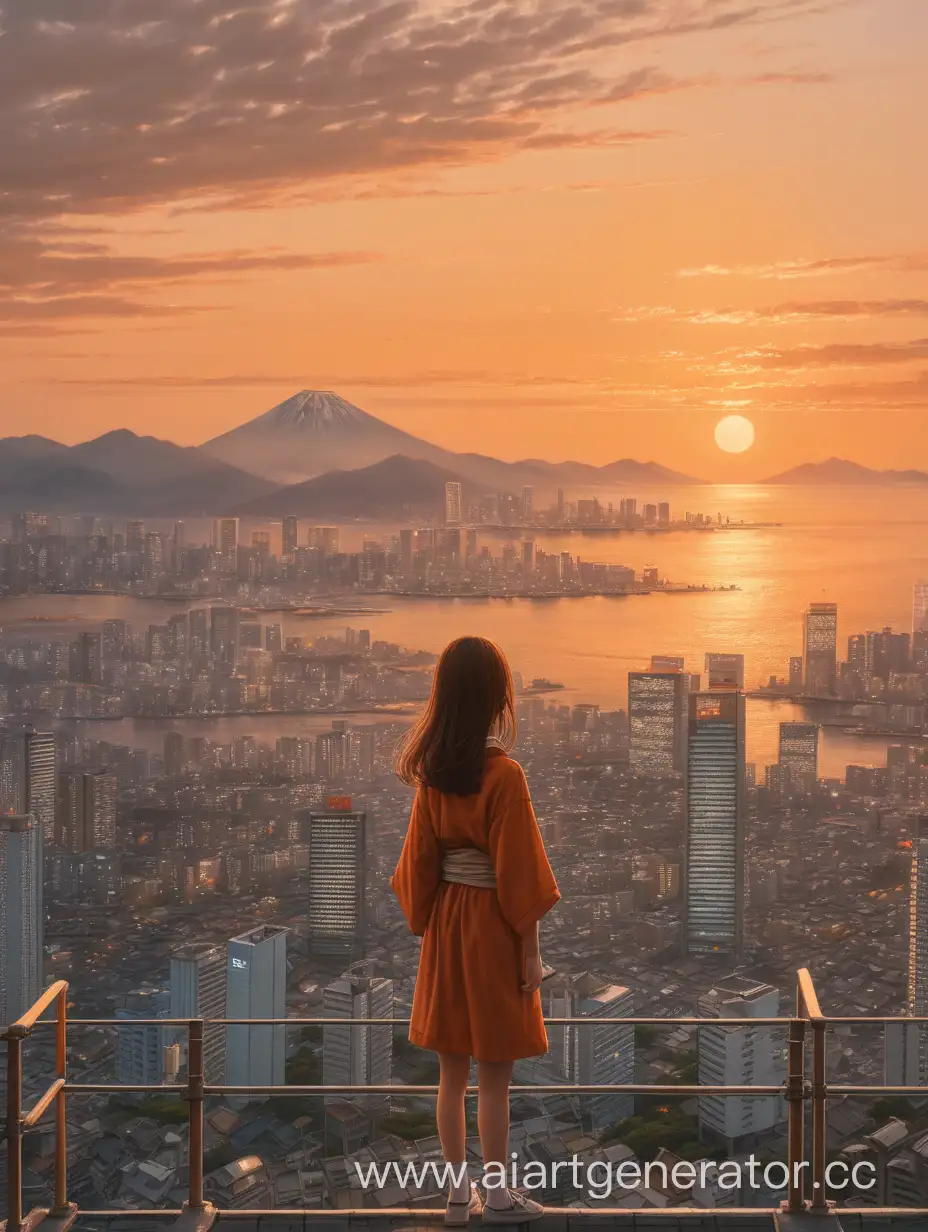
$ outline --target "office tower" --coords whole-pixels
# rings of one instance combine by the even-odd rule
[[[526,522],[530,522],[533,515],[533,487],[529,485],[525,485],[522,489],[521,498],[521,512],[522,520]]]
[[[651,672],[630,672],[628,677],[629,755],[631,769],[636,773],[654,776],[668,776],[685,770],[688,713],[686,679],[682,672]]]
[[[184,521],[180,520],[175,523],[172,537],[171,552],[171,561],[172,569],[176,572],[180,571],[183,561],[183,556],[186,546],[186,529]]]
[[[630,1085],[634,1083],[635,1065],[634,1026],[614,1022],[597,1026],[553,1026],[549,1028],[549,1051],[533,1080],[543,1082],[546,1078],[545,1070],[553,1070],[549,1077],[580,1085]],[[545,1017],[580,1018],[630,1018],[634,1013],[634,996],[629,988],[611,983],[587,972],[554,978],[543,986],[542,997]],[[595,1132],[633,1115],[634,1096],[615,1093],[584,1100]],[[525,1074],[535,1067],[518,1064]]]
[[[283,518],[282,527],[281,552],[284,559],[292,559],[296,552],[298,544],[298,518],[294,515],[288,515]]]
[[[669,502],[660,502],[658,506],[658,519],[659,523],[665,525],[670,523],[671,519],[671,510]]]
[[[215,519],[213,527],[213,549],[217,556],[221,572],[230,575],[235,573],[237,569],[237,562],[239,535],[239,522],[237,517],[224,517]]]
[[[94,769],[78,768],[59,771],[57,777],[55,812],[55,843],[61,848],[73,854],[80,854],[94,850],[112,849],[116,846],[117,824],[117,782],[115,774],[104,768]]]
[[[43,987],[42,833],[38,824],[31,815],[2,814],[0,818],[0,949],[0,1024],[13,1023],[36,1001]]]
[[[104,622],[102,634],[102,652],[105,659],[109,661],[121,659],[129,641],[129,626],[125,620],[114,619]]]
[[[115,1033],[117,1068],[117,1078],[120,1083],[135,1085],[157,1084],[164,1081],[164,1050],[169,1038],[168,1028],[147,1023],[134,1027],[121,1027]],[[169,1017],[166,992],[140,989],[126,995],[124,1004],[115,1010],[116,1020],[152,1019]]]
[[[279,926],[261,925],[231,940],[228,945],[226,1017],[232,1019],[283,1019],[286,1015],[286,940],[288,929]],[[225,1083],[231,1086],[285,1086],[286,1025],[229,1025],[226,1030]]]
[[[174,731],[166,733],[163,742],[163,751],[164,771],[166,776],[176,778],[183,774],[186,763],[186,744],[184,734]]]
[[[168,637],[168,651],[171,658],[178,659],[184,658],[190,650],[190,627],[187,613],[176,613],[170,617],[167,623]]]
[[[126,523],[126,548],[129,553],[140,553],[144,552],[145,546],[145,525],[143,520],[128,520]]]
[[[332,1086],[389,1085],[392,1078],[393,1024],[382,1027],[361,1026],[347,1027],[325,1025],[323,1029],[323,1084]],[[324,987],[323,1017],[337,1019],[360,1018],[391,1019],[394,1013],[394,992],[392,979],[374,977],[371,964],[361,964]],[[389,1096],[370,1096],[360,1102],[368,1111],[382,1114],[389,1110]],[[332,1097],[343,1101],[345,1094]]]
[[[534,541],[526,539],[522,542],[521,551],[521,559],[524,573],[533,573],[535,564],[535,546]]]
[[[308,934],[310,952],[316,956],[329,957],[348,964],[364,956],[364,912],[366,892],[366,817],[364,813],[331,809],[326,812],[302,813],[303,838],[308,840],[310,865],[309,885]]]
[[[189,943],[172,952],[170,963],[170,1019],[187,1019],[200,1018],[207,1020],[204,1029],[204,1072],[207,1083],[222,1083],[225,1071],[226,1027],[210,1025],[209,1019],[223,1019],[226,1015],[227,985],[227,956],[222,946],[194,943]],[[186,1038],[178,1036],[179,1041],[186,1045]]]
[[[70,645],[70,676],[72,680],[88,685],[102,683],[102,659],[103,653],[102,634],[84,631]]]
[[[189,615],[189,642],[191,654],[196,657],[204,657],[209,654],[210,644],[210,610],[203,608],[192,609]]]
[[[803,660],[802,656],[792,656],[789,661],[789,690],[791,694],[797,695],[802,692],[803,684]]]
[[[737,1086],[779,1086],[785,1078],[784,1042],[775,1027],[718,1026],[698,1028],[698,1077],[700,1085]],[[732,1096],[701,1096],[699,1100],[700,1139],[727,1149],[730,1156],[755,1145],[758,1135],[767,1133],[786,1118],[783,1097],[736,1095]],[[779,1016],[779,991],[770,985],[735,975],[720,981],[698,1001],[698,1016],[722,1021],[726,1018],[775,1018]]]
[[[721,653],[707,653],[705,657],[705,670],[707,674],[707,683],[710,690],[717,687],[744,689],[745,673],[743,654]]]
[[[210,652],[215,661],[234,668],[238,657],[240,616],[238,608],[214,606],[210,608]]]
[[[336,555],[339,551],[339,527],[312,526],[308,528],[307,537],[307,543],[309,547],[318,549],[325,555]]]
[[[803,653],[805,678],[804,682],[806,695],[814,696],[833,695],[836,687],[837,669],[837,604],[817,602],[811,604],[805,616]]]
[[[37,822],[43,842],[53,842],[55,827],[56,756],[55,735],[49,732],[38,732],[29,727],[18,730],[0,727],[0,811],[21,815],[32,815]]]
[[[685,851],[685,899],[683,929],[684,954],[739,958],[742,950],[744,907],[745,750],[745,710],[743,693],[717,690],[689,695]]]
[[[912,634],[928,631],[928,581],[921,581],[916,583],[913,589],[913,613]]]
[[[462,483],[454,481],[448,481],[445,485],[445,522],[449,525],[459,525],[462,520]]]
[[[669,655],[662,655],[652,655],[650,661],[650,671],[659,673],[670,672],[684,672],[685,661],[683,656]]]
[[[909,876],[907,1014],[914,1017],[928,1016],[928,816],[924,815],[916,820],[912,834],[912,850]],[[928,1029],[925,1024],[891,1023],[884,1027],[885,1053],[885,1085],[919,1086],[928,1084]]]
[[[556,504],[556,509],[557,521],[560,523],[564,521],[565,515],[565,501],[563,489],[559,488],[557,489]]]
[[[782,773],[786,775],[788,787],[809,792],[814,786],[818,777],[818,751],[819,729],[816,724],[800,722],[783,722],[779,728],[779,763]]]

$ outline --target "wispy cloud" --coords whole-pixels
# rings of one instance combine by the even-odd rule
[[[878,300],[792,301],[760,308],[724,308],[680,309],[664,305],[629,307],[616,310],[611,317],[615,322],[634,322],[668,320],[698,325],[784,325],[817,320],[852,320],[864,318],[902,318],[928,316],[928,299],[890,299]]]
[[[784,350],[762,350],[751,354],[750,359],[763,367],[798,369],[828,366],[865,367],[902,364],[928,359],[928,338],[898,343],[874,343],[864,344],[852,343],[817,346],[805,346]]]
[[[796,258],[767,263],[726,266],[714,264],[680,269],[677,276],[684,278],[723,277],[737,277],[779,280],[825,277],[871,270],[890,270],[896,272],[923,272],[928,269],[928,253],[912,253],[823,258]]]

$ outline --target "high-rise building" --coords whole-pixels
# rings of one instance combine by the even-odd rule
[[[117,780],[115,774],[104,768],[69,768],[58,772],[55,809],[55,841],[57,846],[73,854],[80,854],[94,850],[112,849],[116,846],[117,828]]]
[[[239,520],[235,517],[223,517],[215,519],[213,527],[213,549],[217,556],[221,572],[228,575],[234,575],[237,569],[238,557],[239,527]]]
[[[686,678],[681,671],[661,672],[629,672],[628,684],[629,746],[630,767],[634,772],[652,776],[666,776],[684,772],[685,768],[688,712]]]
[[[186,546],[186,529],[184,521],[180,520],[175,522],[171,545],[171,564],[174,572],[180,572],[183,562],[183,557]]]
[[[72,680],[85,684],[99,684],[102,678],[103,641],[102,634],[84,630],[70,646],[70,675]]]
[[[133,1085],[159,1084],[164,1080],[164,1050],[169,1041],[169,1033],[165,1027],[147,1022],[134,1027],[122,1027],[115,1032],[117,1057],[118,1082]],[[127,994],[124,1004],[115,1010],[116,1020],[152,1019],[169,1017],[166,992],[141,989]]]
[[[30,727],[17,730],[13,727],[0,727],[0,811],[22,815],[32,815],[38,824],[44,843],[54,840],[56,747],[54,733],[38,732]]]
[[[223,946],[191,943],[174,950],[170,962],[170,1019],[204,1018],[204,1072],[207,1083],[222,1083],[225,1070],[226,1029],[221,1026],[211,1026],[208,1020],[225,1018],[226,1014],[227,988],[227,956]],[[186,1044],[185,1035],[179,1042]]]
[[[819,730],[817,724],[800,722],[783,722],[779,728],[779,763],[782,773],[786,775],[788,786],[796,790],[810,791],[818,777],[818,752]]]
[[[661,654],[651,656],[649,669],[652,673],[659,672],[684,672],[685,662],[684,656]]]
[[[789,661],[789,689],[790,693],[796,695],[802,692],[804,679],[803,674],[803,660],[802,656],[792,656]]]
[[[126,548],[129,553],[140,553],[144,552],[145,546],[145,525],[143,520],[128,520],[126,523]]]
[[[804,686],[806,694],[813,696],[833,695],[836,689],[837,673],[837,604],[828,602],[813,602],[805,615],[803,656],[804,666]]]
[[[449,525],[459,525],[462,520],[462,483],[455,481],[447,481],[445,485],[445,522]]]
[[[683,940],[685,953],[739,958],[743,943],[744,897],[745,758],[745,706],[743,694],[736,690],[714,690],[690,695],[689,706],[684,884],[685,898]]]
[[[914,1017],[928,1017],[928,816],[921,816],[916,821],[912,835],[912,851],[909,877],[907,1015]],[[885,1050],[885,1085],[919,1086],[928,1084],[928,1026],[918,1023],[890,1023],[884,1028]]]
[[[913,592],[913,621],[912,630],[913,634],[928,631],[928,581],[921,581],[915,584]]]
[[[731,653],[707,653],[705,657],[705,669],[707,676],[707,682],[709,690],[719,687],[744,689],[745,677],[744,655]]]
[[[316,548],[325,555],[336,555],[339,551],[339,527],[314,526],[308,528],[307,537],[307,543],[310,548]]]
[[[235,607],[213,606],[210,610],[210,653],[216,662],[233,668],[237,660],[239,645],[240,613]]]
[[[41,891],[42,877],[42,832],[32,815],[2,814],[0,818],[0,949],[0,1023],[13,1023],[38,999],[43,987],[43,911]]]
[[[390,1085],[392,1076],[393,1026],[328,1026],[323,1027],[323,1084],[334,1086],[371,1085]],[[394,1012],[394,992],[392,979],[374,977],[370,964],[359,964],[325,987],[323,1001],[323,1017],[335,1019],[363,1018],[376,1019],[392,1019]],[[373,1096],[361,1100],[362,1106],[371,1112],[385,1112],[389,1107],[389,1096]],[[342,1094],[333,1098],[341,1100],[346,1096]]]
[[[699,1027],[698,1036],[698,1078],[701,1085],[724,1086],[779,1086],[785,1078],[784,1043],[774,1028],[767,1026],[719,1026]],[[767,1133],[786,1118],[783,1097],[736,1095],[732,1096],[702,1096],[699,1100],[700,1138],[725,1148],[731,1155],[755,1145],[759,1135]],[[712,1019],[739,1018],[777,1018],[779,1014],[779,990],[769,985],[733,974],[718,983],[698,1001],[698,1016]]]
[[[210,610],[203,608],[197,608],[190,611],[189,616],[189,637],[190,653],[196,658],[202,658],[208,655],[210,648]]]
[[[533,511],[534,489],[529,484],[522,487],[521,500],[521,514],[523,522],[530,522],[533,515]]]
[[[104,621],[102,635],[102,651],[105,660],[109,661],[121,659],[129,641],[129,625],[125,620],[119,619]]]
[[[295,554],[298,545],[299,529],[298,518],[294,515],[288,515],[283,518],[282,527],[281,552],[284,559],[292,559]]]
[[[665,525],[670,523],[671,519],[671,508],[669,502],[660,502],[658,505],[658,522]]]
[[[327,956],[349,964],[363,957],[366,885],[366,817],[365,813],[332,809],[326,812],[310,811],[301,815],[304,838],[308,839],[310,864],[309,885],[308,934],[310,952],[317,956]]]
[[[232,1019],[283,1019],[286,1015],[286,940],[288,929],[279,926],[261,925],[231,940],[228,945],[226,1017]],[[286,1025],[230,1025],[226,1029],[225,1083],[231,1086],[285,1086]]]
[[[550,1026],[549,1031],[549,1052],[539,1063],[518,1063],[520,1080],[544,1082],[549,1079],[581,1085],[630,1085],[634,1083],[635,1063],[634,1026],[612,1022],[594,1026]],[[575,975],[554,978],[543,986],[542,994],[545,1016],[555,1018],[622,1018],[634,1015],[634,996],[630,989],[583,971]],[[634,1114],[634,1097],[621,1094],[609,1094],[592,1098],[587,1106],[594,1131],[604,1129]]]

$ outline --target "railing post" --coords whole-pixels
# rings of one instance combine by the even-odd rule
[[[204,1207],[203,1182],[204,1125],[204,1023],[202,1019],[195,1019],[188,1022],[188,1073],[187,1098],[189,1105],[188,1159],[189,1190],[188,1195],[188,1209],[199,1211]]]
[[[788,1128],[787,1161],[789,1173],[787,1207],[791,1213],[801,1213],[804,1209],[804,1162],[805,1146],[804,1137],[805,1077],[805,1023],[800,1017],[790,1021],[789,1031],[786,1097],[788,1108]]]
[[[66,1090],[62,1087],[55,1099],[56,1134],[55,1143],[55,1214],[61,1216],[69,1211],[67,1192],[67,1117]],[[67,1001],[68,993],[66,987],[59,992],[56,1002],[56,1070],[58,1079],[66,1079],[67,1055]]]
[[[8,1192],[6,1232],[21,1232],[23,1220],[22,1165],[22,1045],[26,1033],[21,1027],[13,1025],[9,1028],[6,1035],[7,1045],[7,1125],[8,1178],[7,1183]]]
[[[812,1166],[813,1188],[811,1207],[815,1212],[829,1209],[826,1188],[827,1142],[826,1025],[824,1020],[816,1019],[811,1022],[812,1032]]]

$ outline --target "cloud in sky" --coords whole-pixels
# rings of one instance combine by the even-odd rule
[[[852,320],[862,318],[898,318],[928,316],[928,299],[888,299],[884,300],[793,301],[760,308],[727,308],[679,309],[664,305],[631,307],[616,310],[612,317],[615,322],[632,322],[670,320],[699,325],[755,325],[790,324],[816,320]]]
[[[2,213],[21,218],[127,210],[187,197],[224,196],[264,186],[269,193],[315,179],[485,160],[522,149],[634,140],[651,133],[565,126],[556,121],[561,114],[679,88],[683,83],[647,64],[616,80],[608,53],[619,46],[754,24],[820,9],[820,0],[467,0],[438,3],[433,0],[149,0],[4,0],[0,44],[0,165],[3,169]]]
[[[763,367],[798,369],[826,366],[864,367],[903,364],[914,361],[928,360],[928,338],[896,343],[842,343],[817,346],[803,346],[785,350],[753,352],[748,358]]]
[[[684,278],[717,277],[740,277],[788,281],[795,279],[824,277],[875,270],[886,270],[896,272],[923,272],[928,269],[928,253],[910,253],[824,258],[820,259],[794,258],[771,263],[724,266],[714,264],[680,269],[677,276]]]

